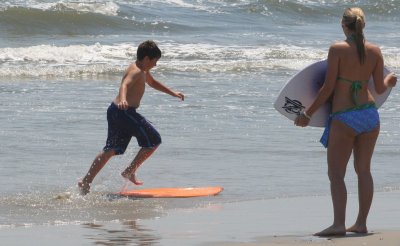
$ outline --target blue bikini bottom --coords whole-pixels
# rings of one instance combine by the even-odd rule
[[[324,132],[320,140],[320,141],[327,149],[329,136],[332,120],[338,120],[351,128],[358,134],[369,132],[375,129],[380,123],[379,114],[376,107],[374,103],[370,103],[359,106],[343,111],[332,113],[328,119]]]

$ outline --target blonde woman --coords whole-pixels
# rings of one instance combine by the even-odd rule
[[[314,235],[319,236],[345,235],[346,232],[367,233],[367,218],[373,198],[373,179],[370,171],[371,161],[376,141],[379,134],[380,122],[379,115],[372,96],[367,87],[369,77],[373,77],[377,93],[383,93],[390,87],[395,86],[397,81],[395,74],[391,73],[384,78],[383,73],[384,63],[380,48],[372,43],[366,42],[363,32],[365,25],[365,19],[363,11],[359,8],[347,8],[344,13],[341,23],[346,40],[335,43],[330,47],[328,57],[328,65],[325,82],[317,97],[310,107],[303,112],[295,121],[296,126],[306,127],[314,112],[332,96],[332,112],[320,142],[327,148],[328,174],[330,183],[334,214],[333,225]],[[347,164],[352,153],[354,157],[354,165],[358,178],[359,211],[358,216],[354,225],[346,229],[345,224],[345,219],[347,196],[346,186],[344,180]]]

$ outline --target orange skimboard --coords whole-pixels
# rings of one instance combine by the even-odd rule
[[[213,196],[218,194],[223,191],[223,187],[191,187],[189,188],[155,188],[149,189],[133,190],[129,190],[123,191],[118,193],[118,195],[130,197],[147,198],[185,198],[194,197],[209,196]]]

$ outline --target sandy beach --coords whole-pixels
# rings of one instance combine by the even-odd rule
[[[290,245],[302,246],[309,245],[321,245],[348,246],[365,245],[400,246],[400,225],[397,220],[400,216],[400,191],[376,192],[368,223],[370,233],[358,235],[351,233],[344,237],[322,238],[311,236],[316,232],[330,224],[332,215],[330,197],[326,196],[286,198],[252,201],[235,202],[224,204],[219,204],[211,202],[198,207],[164,209],[164,212],[153,217],[134,220],[121,220],[109,222],[99,221],[73,224],[60,222],[56,224],[42,225],[28,225],[10,228],[0,228],[0,236],[4,245],[52,245],[56,240],[58,245],[91,245],[95,244],[114,245],[209,245],[217,246],[234,245],[279,245],[283,246]],[[347,214],[347,224],[350,225],[356,217],[357,209],[357,195],[349,195]],[[171,202],[178,202],[182,200],[175,199]]]
[[[354,234],[349,234],[344,237],[337,237],[322,239],[324,238],[303,237],[287,236],[267,237],[258,239],[254,242],[244,243],[231,243],[233,242],[226,243],[214,244],[214,246],[223,246],[227,245],[234,246],[291,246],[295,245],[298,246],[328,246],[326,245],[335,246],[362,246],[366,245],[379,246],[400,246],[400,231],[380,231],[378,232],[371,232],[367,234],[360,235]]]

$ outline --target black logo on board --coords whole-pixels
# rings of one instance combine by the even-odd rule
[[[300,115],[300,114],[305,108],[300,101],[296,100],[293,100],[287,97],[285,97],[285,105],[282,107],[287,113]]]

